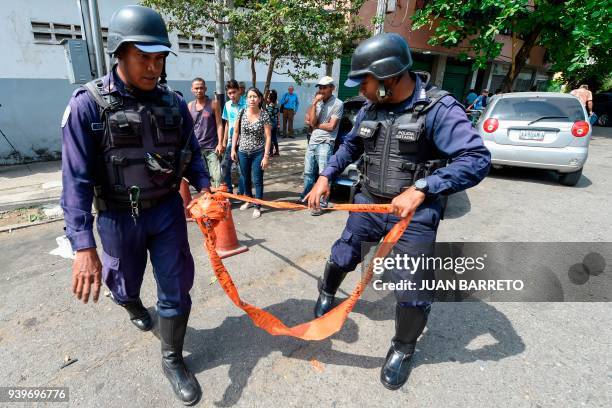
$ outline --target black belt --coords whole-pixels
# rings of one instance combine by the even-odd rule
[[[129,201],[117,201],[105,200],[96,196],[96,207],[98,212],[102,212],[110,210],[115,211],[131,211],[132,209]],[[138,200],[138,208],[142,210],[150,209],[158,205],[162,202],[174,196],[174,193],[171,193],[157,199],[145,200]]]
[[[358,192],[360,192],[373,202],[373,203],[378,204],[390,204],[393,198],[389,198],[371,193],[364,184]],[[439,197],[433,197],[426,195],[424,202],[431,202],[439,199]],[[404,187],[400,193],[406,190],[412,186]]]
[[[366,186],[362,186],[360,192],[363,194],[374,203],[377,204],[390,204],[393,198],[389,198],[377,195],[370,192],[368,190]]]

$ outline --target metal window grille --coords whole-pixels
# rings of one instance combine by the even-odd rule
[[[48,22],[31,21],[31,25],[34,41],[35,43],[56,45],[60,44],[63,39],[81,39],[82,35],[81,26],[77,24],[68,24]],[[108,28],[101,28],[103,41],[104,45],[106,46],[108,35]]]
[[[209,35],[192,35],[194,36],[179,35],[178,38],[179,51],[184,52],[209,53],[214,53],[214,37]]]

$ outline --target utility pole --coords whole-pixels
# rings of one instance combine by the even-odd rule
[[[379,34],[384,32],[384,27],[386,15],[387,7],[387,0],[377,0],[377,4],[376,21],[375,27],[374,34]]]
[[[215,92],[217,100],[222,104],[224,103],[224,73],[223,50],[223,28],[222,24],[216,24],[215,31],[214,40],[215,62],[216,69],[215,88]],[[223,3],[223,0],[215,0],[216,3],[221,4]]]
[[[234,34],[231,24],[227,24],[224,30],[225,52],[225,76],[229,79],[235,79],[235,68],[234,55],[232,43]],[[228,9],[234,9],[234,0],[225,0],[225,4]]]
[[[97,78],[107,74],[100,24],[97,0],[77,0],[77,4],[80,12],[82,32],[86,42],[90,65],[92,73],[92,77]]]
[[[88,0],[77,0],[77,5],[79,9],[81,21],[82,34],[86,42],[86,46],[89,58],[91,75],[94,78],[100,77],[98,76],[96,70],[96,55],[94,49],[92,32],[89,15],[90,15],[89,9],[89,5]]]
[[[96,64],[97,76],[100,77],[106,75],[107,71],[106,61],[104,53],[104,49],[101,30],[98,5],[98,0],[89,0],[89,5],[90,19],[94,51],[96,58]]]

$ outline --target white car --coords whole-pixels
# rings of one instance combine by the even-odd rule
[[[519,92],[497,95],[491,98],[476,126],[492,156],[492,165],[497,166],[514,166],[553,170],[559,172],[559,180],[561,184],[572,186],[578,182],[581,176],[583,167],[587,159],[589,144],[591,137],[591,128],[586,111],[577,98],[569,94],[542,92]]]

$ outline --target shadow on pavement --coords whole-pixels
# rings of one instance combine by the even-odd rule
[[[250,240],[246,241],[240,241],[245,245],[249,247],[256,245],[280,259],[287,264],[294,268],[298,271],[313,279],[318,282],[319,276],[313,274],[306,269],[294,262],[290,259],[277,251],[274,250],[263,244],[266,241],[262,239],[257,239],[247,233],[242,234]],[[340,289],[339,292],[348,296],[348,294]]]
[[[461,191],[451,195],[448,197],[448,201],[446,209],[444,213],[444,219],[456,219],[461,217],[467,214],[471,211],[471,203],[469,197],[465,191]]]
[[[191,354],[185,360],[194,372],[199,373],[221,366],[229,366],[229,383],[224,392],[223,399],[215,402],[215,406],[228,407],[238,403],[253,371],[261,359],[279,351],[288,359],[307,361],[316,360],[324,364],[373,369],[377,369],[382,366],[389,343],[381,344],[378,350],[373,351],[378,357],[348,353],[332,348],[332,339],[347,343],[356,343],[360,337],[358,325],[349,317],[341,331],[327,340],[309,342],[290,337],[272,336],[255,326],[246,314],[235,317],[227,317],[220,326],[212,329],[188,329],[184,351]],[[478,361],[497,361],[523,353],[525,345],[506,316],[491,305],[481,302],[438,303],[433,306],[427,328],[417,345],[418,351],[414,358],[413,369],[422,365],[453,362],[462,363],[472,363]],[[280,317],[289,327],[312,319],[314,300],[291,299],[264,309],[269,312]],[[391,294],[381,299],[373,301],[361,299],[353,311],[375,321],[388,321],[391,326],[394,318],[395,297]],[[297,374],[291,371],[297,367],[281,359],[278,364],[290,375]],[[495,340],[481,346],[470,344],[476,339],[483,336],[491,337]],[[159,336],[155,328],[154,335]],[[378,381],[377,375],[372,381]]]
[[[612,127],[606,127],[594,126],[592,129],[592,139],[590,140],[605,139],[612,139]]]
[[[325,364],[367,368],[374,368],[382,366],[383,358],[347,353],[332,348],[331,338],[317,342],[310,342],[288,337],[275,337],[254,326],[249,317],[245,314],[237,317],[227,317],[220,326],[213,329],[188,329],[184,351],[191,353],[186,359],[187,364],[194,372],[199,373],[220,366],[229,365],[229,374],[230,381],[224,393],[222,400],[215,402],[216,406],[225,407],[232,406],[238,403],[253,371],[261,359],[280,351],[284,357],[310,362],[313,358]],[[291,299],[264,309],[269,312],[282,317],[286,324],[292,326],[312,319],[312,312],[315,302],[311,300]],[[332,338],[347,343],[355,343],[359,338],[359,328],[354,321],[348,318],[343,329]],[[292,367],[287,366],[290,375]]]
[[[414,356],[413,369],[421,365],[452,362],[465,363],[471,363],[477,361],[499,361],[505,358],[521,354],[525,349],[525,345],[510,321],[506,316],[491,305],[480,301],[471,301],[467,302],[440,302],[434,303],[427,325],[427,329],[418,342],[417,347],[420,351]],[[394,319],[395,299],[394,294],[390,294],[380,300],[372,302],[360,299],[353,312],[362,314],[371,319],[378,321]],[[495,341],[480,347],[473,347],[469,344],[475,339],[482,336],[491,336]],[[388,344],[381,345],[380,354],[386,353]]]
[[[525,345],[511,323],[506,316],[491,305],[483,302],[465,302],[463,303],[440,303],[433,306],[426,332],[421,338],[417,347],[422,351],[415,356],[414,368],[426,364],[434,364],[448,362],[469,363],[477,361],[499,361],[508,357],[520,354],[525,350]],[[474,349],[469,345],[475,338],[488,334],[496,341]]]
[[[515,167],[504,167],[500,169],[492,169],[487,177],[514,181],[529,182],[556,186],[560,185],[558,174],[554,171],[538,169]],[[593,184],[590,179],[583,174],[582,176],[576,185],[568,188],[585,188]]]

